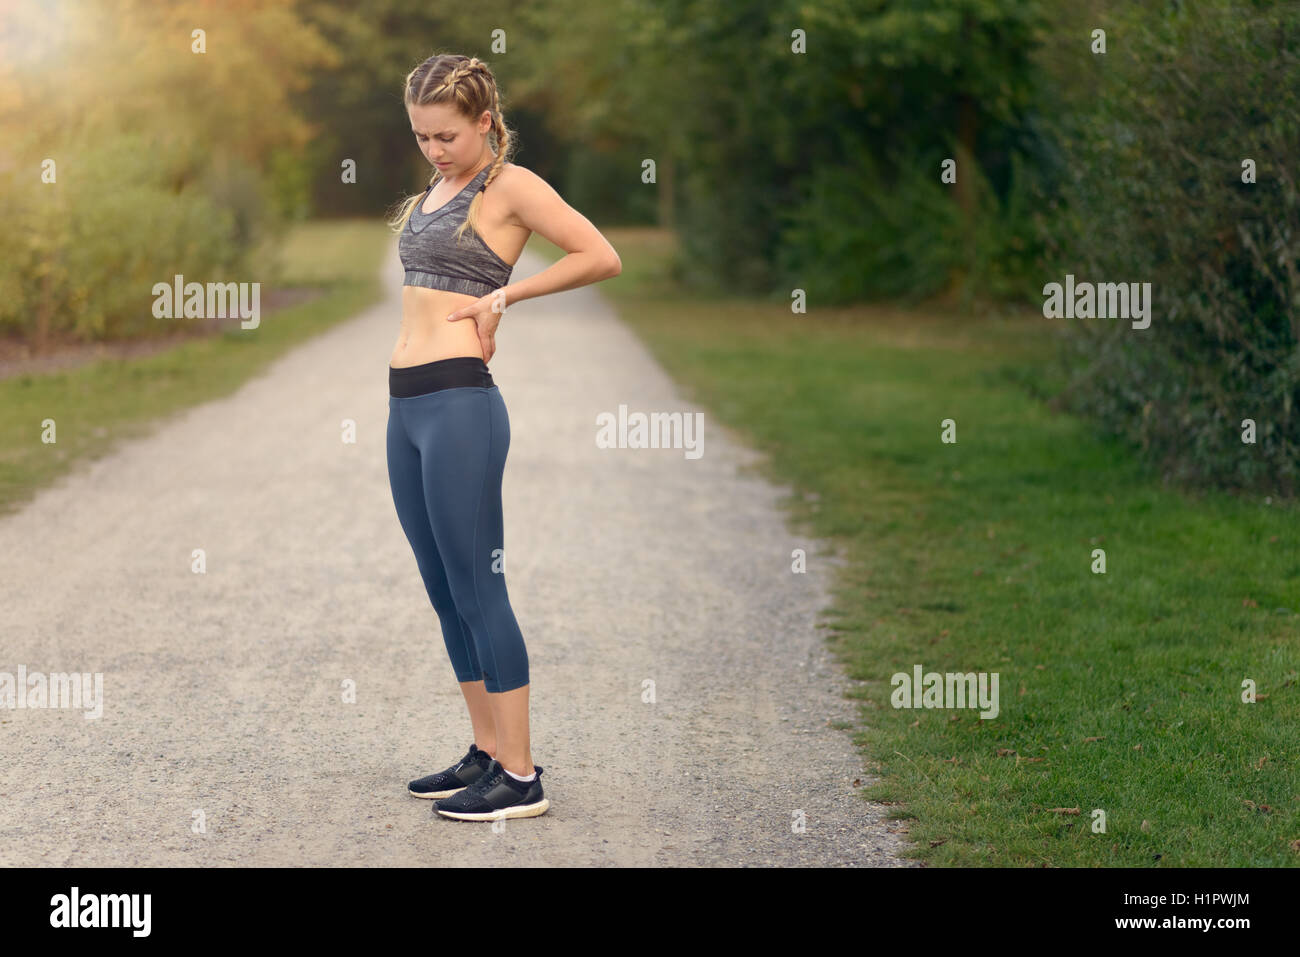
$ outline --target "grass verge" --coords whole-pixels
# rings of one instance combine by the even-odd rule
[[[788,503],[796,527],[830,541],[844,561],[825,625],[829,642],[857,686],[863,720],[853,733],[878,781],[863,796],[897,804],[894,816],[908,818],[916,856],[938,866],[1295,866],[1300,863],[1300,555],[1296,504],[1168,490],[1126,450],[1073,417],[1051,414],[1030,392],[1052,387],[1037,372],[1053,352],[1055,331],[1036,315],[973,319],[880,308],[815,309],[796,316],[785,303],[687,297],[672,283],[671,240],[653,231],[607,231],[624,262],[624,274],[602,285],[625,319],[690,396],[768,455],[772,478],[799,490]],[[916,664],[926,672],[999,674],[999,713],[987,720],[971,709],[894,708],[892,675],[911,675]],[[945,419],[954,420],[957,442],[940,441]],[[1242,701],[1247,680],[1257,688],[1254,704]]]
[[[376,274],[392,239],[382,223],[339,221],[306,223],[292,229],[284,241],[254,261],[276,264],[275,283],[281,287],[324,286],[324,294],[310,301],[263,315],[257,328],[231,330],[142,358],[101,360],[61,372],[17,375],[0,381],[0,515],[15,511],[41,488],[79,463],[99,457],[122,439],[147,434],[169,414],[231,392],[293,346],[372,305],[383,295]],[[54,442],[42,441],[52,431],[46,423],[52,421]]]

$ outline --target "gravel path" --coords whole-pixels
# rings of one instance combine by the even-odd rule
[[[298,348],[231,396],[180,413],[46,490],[0,527],[0,672],[102,672],[103,717],[90,721],[76,708],[0,709],[0,866],[217,865],[661,865],[904,866],[905,827],[862,799],[853,781],[870,782],[846,732],[827,725],[856,717],[843,677],[814,624],[829,601],[829,556],[786,529],[777,503],[782,493],[748,468],[756,458],[706,415],[700,459],[676,449],[597,449],[594,439],[598,412],[696,411],[592,287],[522,302],[506,312],[490,367],[510,413],[512,437],[503,486],[509,592],[531,655],[533,749],[552,808],[544,817],[488,825],[445,820],[405,792],[406,782],[460,758],[473,735],[437,626],[391,501],[385,465],[386,366],[399,322],[401,269],[394,248],[384,261],[388,300]],[[791,574],[791,551],[808,550],[809,573]],[[341,420],[356,420],[356,444],[341,441]],[[192,550],[205,549],[206,573],[192,573]],[[546,266],[528,255],[516,276]],[[642,702],[645,681],[654,681],[654,703]],[[356,703],[342,700],[347,681],[355,682]]]

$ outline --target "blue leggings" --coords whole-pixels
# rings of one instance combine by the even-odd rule
[[[387,466],[397,516],[411,546],[427,592],[440,621],[444,641],[458,682],[484,681],[487,692],[502,693],[530,683],[526,647],[509,600],[504,575],[504,542],[501,486],[511,433],[505,402],[481,358],[457,357],[411,367],[390,369],[390,399],[387,429]]]

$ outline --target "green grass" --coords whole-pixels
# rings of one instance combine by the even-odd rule
[[[799,491],[788,503],[795,528],[831,540],[844,561],[825,625],[828,641],[857,685],[863,719],[853,736],[881,782],[861,792],[870,799],[896,803],[923,860],[940,866],[1295,866],[1300,862],[1300,691],[1300,517],[1296,505],[1170,490],[1115,442],[1096,437],[1086,422],[1047,411],[1018,382],[1048,386],[1036,372],[1054,351],[1051,328],[1037,315],[974,319],[866,307],[791,313],[786,305],[735,299],[703,302],[680,293],[671,282],[670,241],[654,234],[609,231],[625,272],[603,285],[623,316],[690,396],[769,455],[770,474]],[[920,663],[927,672],[998,672],[1001,714],[984,721],[972,710],[894,709],[889,678]],[[957,444],[940,442],[941,420],[956,420]],[[1249,677],[1264,698],[1242,704],[1242,682]],[[1093,548],[1105,549],[1106,572],[1092,573]],[[1092,809],[1105,810],[1106,833],[1092,832]]]
[[[309,302],[263,314],[257,329],[234,329],[217,336],[193,340],[147,357],[128,359],[105,359],[61,372],[20,375],[0,381],[0,515],[17,509],[39,489],[80,462],[103,455],[121,439],[150,432],[171,413],[229,393],[293,346],[368,307],[382,296],[376,274],[391,237],[381,222],[313,222],[294,228],[282,242],[261,251],[252,259],[274,277],[275,287],[323,286],[323,294]],[[42,442],[44,420],[54,420],[57,442]]]

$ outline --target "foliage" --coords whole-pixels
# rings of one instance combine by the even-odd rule
[[[1056,282],[1069,271],[1082,280],[1151,282],[1153,303],[1150,329],[1133,329],[1128,322],[1068,322],[1074,381],[1058,403],[1089,416],[1139,447],[1173,479],[1294,495],[1300,466],[1300,204],[1291,163],[1300,153],[1300,8],[1288,3],[1209,0],[1194,5],[1145,2],[1116,8],[1099,96],[1063,117],[1060,134],[1074,157],[1052,228],[1057,241]],[[1246,418],[1256,422],[1257,445],[1241,441]],[[1257,165],[1256,183],[1243,183],[1243,163],[1250,158]]]
[[[152,287],[179,274],[200,282],[257,281],[249,250],[280,227],[282,217],[301,211],[303,184],[286,170],[285,154],[303,147],[312,127],[287,104],[311,67],[331,62],[329,47],[295,15],[292,3],[252,0],[220,7],[195,1],[160,5],[134,0],[92,0],[74,5],[13,4],[0,8],[0,211],[7,228],[0,237],[0,328],[41,341],[50,336],[115,337],[160,330],[167,322],[152,317]],[[202,30],[206,51],[194,48],[197,30]]]

